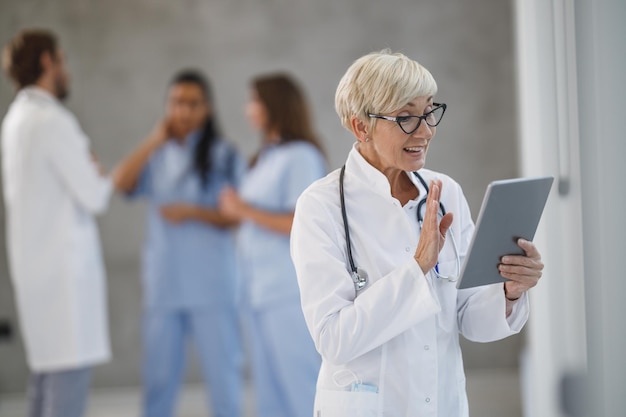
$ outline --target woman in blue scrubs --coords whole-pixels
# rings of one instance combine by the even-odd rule
[[[220,207],[226,215],[239,221],[238,249],[247,311],[247,332],[250,338],[252,372],[256,395],[257,417],[308,417],[312,414],[317,376],[321,361],[306,327],[300,304],[299,291],[294,268],[290,257],[289,238],[296,200],[309,185],[326,174],[326,163],[318,140],[312,129],[309,113],[303,94],[293,80],[284,75],[270,75],[254,79],[246,112],[251,123],[261,134],[262,144],[242,182],[239,195],[231,188],[222,193]]]
[[[176,75],[168,90],[166,116],[149,137],[122,162],[117,173],[123,180],[123,188],[131,197],[144,198],[148,204],[147,229],[143,257],[144,309],[143,415],[147,417],[168,417],[173,415],[177,395],[183,376],[187,338],[194,340],[207,386],[207,393],[215,416],[228,417],[241,415],[241,377],[240,366],[242,358],[236,297],[234,236],[232,231],[233,221],[226,218],[216,208],[219,193],[227,186],[236,187],[245,168],[233,146],[221,138],[216,123],[208,85],[202,74],[188,71]]]

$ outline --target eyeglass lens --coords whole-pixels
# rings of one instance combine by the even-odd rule
[[[444,112],[444,106],[439,106],[428,113],[424,116],[416,116],[398,117],[398,122],[400,126],[405,133],[412,133],[418,128],[423,118],[429,126],[432,127],[437,126],[441,120]]]

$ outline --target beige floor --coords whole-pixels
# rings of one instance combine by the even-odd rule
[[[470,405],[470,412],[473,417],[521,417],[520,385],[517,370],[472,370],[467,373],[467,386]],[[90,405],[88,417],[137,417],[139,413],[139,391],[135,388],[95,389],[90,399]],[[179,405],[177,417],[209,417],[201,387],[197,386],[189,386],[184,389]],[[0,417],[26,417],[26,404],[22,395],[0,395]],[[246,397],[246,417],[253,417],[252,402],[252,393],[249,388]]]

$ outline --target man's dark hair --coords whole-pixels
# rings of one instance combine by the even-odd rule
[[[58,43],[55,35],[50,31],[38,29],[22,30],[12,39],[8,42],[3,51],[3,68],[6,73],[17,85],[20,89],[36,83],[44,72],[41,63],[41,57],[43,53],[49,52],[53,58],[56,56]]]

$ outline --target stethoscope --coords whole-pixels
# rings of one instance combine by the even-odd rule
[[[353,281],[357,292],[365,287],[368,281],[368,275],[365,270],[356,266],[353,259],[348,221],[345,202],[344,187],[345,164],[340,171],[340,178],[339,182],[341,207],[343,221],[346,239],[347,253],[351,275]],[[446,276],[439,273],[438,262],[432,270],[437,278],[451,282],[456,282],[460,275],[460,258],[454,237],[454,233],[449,233],[456,259],[456,271],[455,275]],[[425,180],[418,172],[414,171],[412,175],[415,175],[426,190],[426,196],[417,204],[417,220],[421,232],[424,219],[423,217],[422,210],[427,199],[429,188]],[[441,201],[439,204],[441,216],[442,218],[446,213],[445,207]]]

